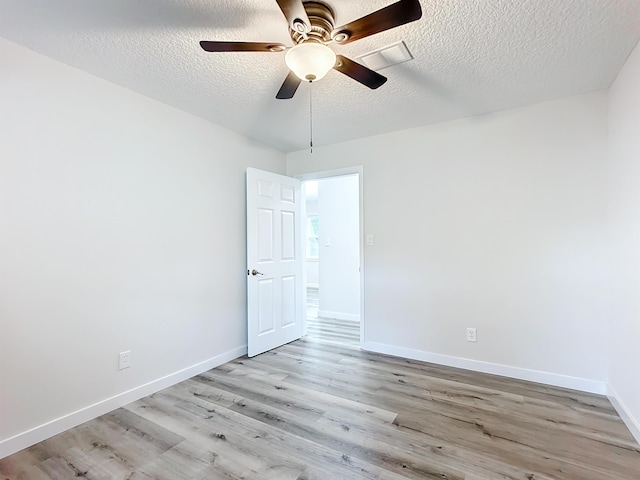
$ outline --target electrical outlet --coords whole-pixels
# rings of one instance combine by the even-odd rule
[[[477,342],[477,333],[476,328],[467,328],[466,333],[466,337],[468,342]]]
[[[126,352],[121,352],[119,355],[119,370],[126,369],[124,368],[129,368],[131,365],[131,351],[124,351]]]

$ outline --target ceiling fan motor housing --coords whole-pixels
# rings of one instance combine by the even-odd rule
[[[334,29],[335,15],[331,7],[323,3],[314,1],[310,1],[303,3],[305,9],[311,25],[309,31],[305,33],[300,32],[290,28],[290,35],[294,43],[299,44],[305,41],[312,41],[320,43],[325,43],[331,41],[331,33]]]

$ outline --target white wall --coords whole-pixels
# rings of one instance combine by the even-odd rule
[[[319,316],[347,320],[360,320],[360,275],[359,271],[360,255],[360,212],[359,179],[357,175],[347,175],[344,176],[318,180],[318,201],[320,242],[319,265]],[[329,239],[329,245],[325,242]]]
[[[318,215],[318,200],[317,181],[310,181],[308,182],[304,182],[305,194],[305,204],[306,210],[305,212],[306,216],[314,215]],[[306,281],[307,287],[315,288],[319,288],[319,259],[311,259],[307,258],[306,263]]]
[[[640,443],[640,350],[638,346],[640,342],[640,46],[637,46],[610,89],[609,137],[610,141],[609,184],[609,215],[611,231],[611,280],[612,308],[610,314],[609,383],[614,402],[623,407],[628,416],[627,423]]]
[[[606,217],[607,93],[596,93],[498,113],[377,136],[287,155],[287,171],[292,175],[363,164],[365,234],[375,234],[376,245],[365,249],[365,347],[380,351],[594,391],[603,391],[607,373],[606,338],[607,302]],[[478,343],[465,342],[465,327],[478,328]]]
[[[240,354],[246,349],[245,270],[245,167],[252,166],[283,173],[285,164],[284,154],[259,146],[236,134],[56,62],[0,39],[0,304],[0,457],[118,404]],[[131,349],[133,366],[129,370],[117,371],[117,355]],[[23,436],[23,432],[98,403],[95,407]],[[133,389],[129,394],[105,401]]]

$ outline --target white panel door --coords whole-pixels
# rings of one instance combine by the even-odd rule
[[[248,330],[248,356],[254,356],[302,337],[303,320],[302,291],[302,238],[299,232],[301,206],[300,201],[300,180],[255,169],[247,168],[247,264],[248,284],[247,288]]]

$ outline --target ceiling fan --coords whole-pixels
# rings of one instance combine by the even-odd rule
[[[295,46],[289,47],[280,43],[208,41],[201,41],[200,45],[206,52],[281,52],[286,51],[285,62],[290,71],[276,96],[279,99],[291,99],[302,81],[314,82],[320,79],[333,68],[372,89],[376,89],[386,82],[387,78],[372,70],[342,55],[337,55],[328,45],[333,43],[346,44],[377,33],[394,28],[419,19],[423,14],[418,0],[401,0],[388,6],[338,28],[334,28],[334,11],[329,5],[316,1],[290,0],[276,0],[289,24],[289,32]]]

